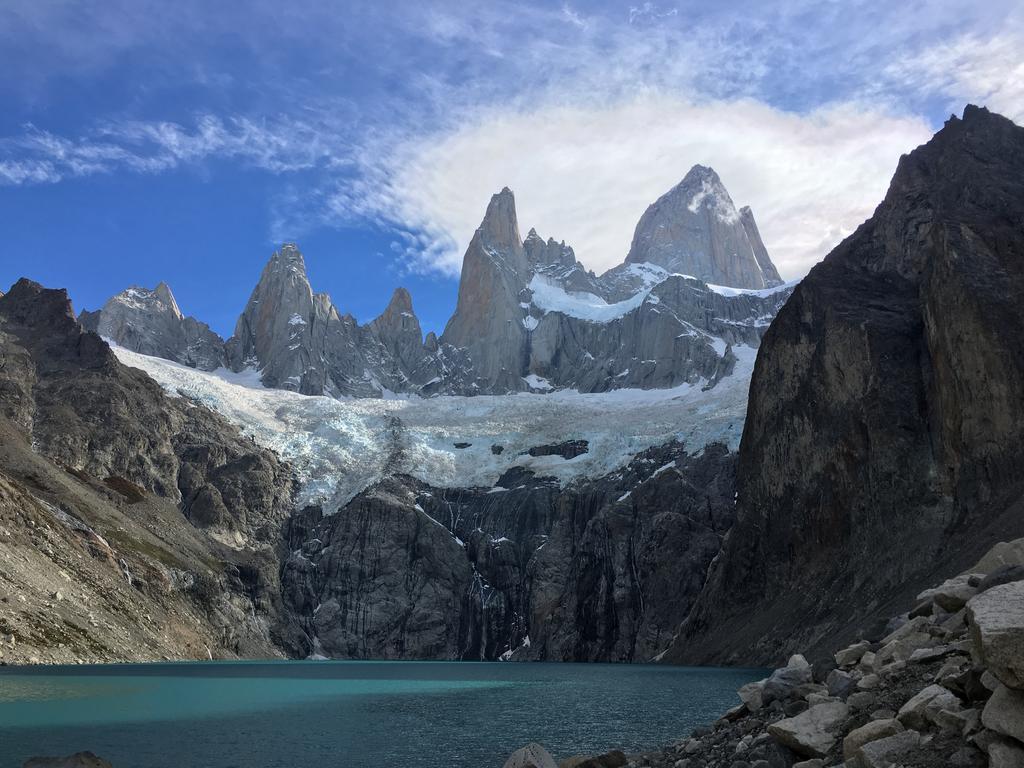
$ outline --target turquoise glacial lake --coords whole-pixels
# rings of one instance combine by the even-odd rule
[[[544,744],[556,758],[617,748],[640,750],[680,739],[737,703],[736,688],[765,674],[763,670],[696,668],[639,665],[424,662],[225,662],[22,668],[0,667],[0,768],[19,768],[28,757],[91,750],[119,768],[260,768],[310,766],[364,768],[500,768],[510,752],[533,740]]]

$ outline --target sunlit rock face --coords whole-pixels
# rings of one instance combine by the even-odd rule
[[[681,182],[650,206],[638,222],[626,263],[652,263],[674,273],[686,274],[712,284],[751,289],[769,288],[783,283],[762,241],[750,207],[737,209],[717,173],[710,167],[695,165]]]
[[[214,370],[224,364],[224,341],[204,323],[182,313],[169,286],[162,281],[153,289],[134,286],[110,298],[98,312],[82,312],[80,320],[85,327],[118,344],[147,355],[157,356],[204,370]]]

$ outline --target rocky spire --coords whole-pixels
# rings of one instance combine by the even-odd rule
[[[307,372],[310,352],[314,339],[311,326],[317,314],[325,313],[324,302],[316,302],[307,276],[304,259],[295,244],[286,244],[273,253],[236,324],[235,334],[229,342],[229,353],[232,366],[237,370],[247,367],[254,367],[262,371],[264,383],[270,386],[281,386],[302,390],[302,381]]]
[[[506,187],[492,197],[480,226],[476,231],[464,256],[456,310],[442,334],[441,342],[466,351],[471,359],[476,375],[498,390],[523,389],[522,377],[525,372],[526,339],[520,295],[530,277],[530,269],[523,243],[520,238],[513,193]]]
[[[395,290],[389,303],[384,312],[370,323],[370,328],[403,370],[411,371],[420,363],[424,353],[422,329],[413,309],[411,294],[405,288],[400,287]]]
[[[223,340],[204,323],[183,315],[169,286],[161,281],[154,289],[133,286],[110,298],[98,312],[83,312],[80,320],[84,327],[95,332],[121,346],[143,354],[160,357],[205,370],[211,370],[224,365]]]
[[[152,292],[155,299],[161,304],[175,317],[180,320],[184,317],[168,284],[161,280]]]
[[[783,281],[776,268],[769,256],[761,237],[750,206],[743,206],[739,211],[741,221],[753,250],[754,257],[766,283],[766,287],[781,284]]]
[[[384,389],[407,391],[413,378],[412,369],[423,357],[422,340],[418,321],[412,311],[411,296],[403,289],[397,290],[385,312],[368,326],[360,326],[350,314],[341,314],[326,293],[313,293],[306,272],[304,259],[295,244],[286,244],[271,257],[237,324],[235,335],[228,343],[229,359],[236,370],[251,367],[259,369],[264,385],[294,390],[306,394],[341,396],[380,396]]]
[[[638,222],[626,263],[648,262],[673,272],[687,274],[713,284],[759,289],[776,285],[782,282],[770,260],[753,220],[753,214],[738,211],[716,172],[710,167],[695,165],[678,184],[649,207]]]
[[[519,232],[514,195],[508,187],[504,187],[500,192],[492,196],[478,231],[484,246],[495,249],[515,252],[522,250],[522,239]]]

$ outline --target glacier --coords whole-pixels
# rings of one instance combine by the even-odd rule
[[[273,450],[293,465],[300,483],[299,505],[321,504],[328,513],[336,511],[366,487],[388,475],[404,473],[436,487],[491,487],[512,466],[523,467],[566,484],[579,477],[599,477],[626,464],[634,455],[650,447],[678,439],[694,454],[711,442],[721,442],[734,449],[738,446],[746,410],[747,392],[757,350],[741,344],[732,348],[737,360],[733,373],[708,390],[705,382],[657,390],[621,389],[597,394],[563,390],[542,394],[368,398],[314,396],[262,386],[258,372],[252,368],[239,373],[223,368],[207,372],[161,358],[144,355],[111,344],[121,363],[144,371],[172,396],[183,397],[220,414],[260,445]],[[557,455],[530,457],[528,449],[570,439],[587,440],[590,450],[569,460]]]

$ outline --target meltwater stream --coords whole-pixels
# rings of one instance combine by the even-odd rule
[[[556,758],[617,748],[636,750],[677,740],[738,702],[735,691],[745,683],[763,676],[763,670],[698,668],[639,665],[418,662],[213,662],[75,667],[0,668],[0,768],[19,768],[28,757],[91,750],[120,768],[261,768],[330,765],[347,768],[500,768],[511,751],[533,740],[544,744]]]

